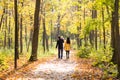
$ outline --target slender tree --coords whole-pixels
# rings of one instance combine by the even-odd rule
[[[105,43],[106,39],[105,34],[106,32],[104,24],[104,9],[102,7],[102,21],[103,33],[103,37],[104,49],[107,47],[105,45],[107,44]]]
[[[79,16],[80,21],[79,22],[79,26],[77,26],[77,33],[76,37],[77,43],[77,48],[78,48],[82,45],[80,37],[81,27],[81,13]],[[81,11],[81,6],[77,6],[77,11],[81,12],[79,11]],[[81,4],[83,2],[79,0],[78,1],[78,3]]]
[[[27,48],[27,53],[29,51],[29,47],[31,42],[32,42],[33,33],[33,29],[30,30],[30,35]]]
[[[48,52],[49,50],[49,45],[48,41],[49,37],[46,33],[46,48]]]
[[[28,45],[27,45],[27,53],[29,51],[29,47],[31,42],[32,42],[32,37],[33,37],[33,28],[30,30],[30,36],[29,37]],[[30,15],[30,20],[31,20],[31,22],[30,25],[34,25],[32,24],[32,20],[33,20],[32,16]],[[33,27],[33,26],[32,26]]]
[[[43,24],[43,47],[45,53],[46,50],[49,51],[48,40],[48,36],[46,32],[46,16],[45,3],[42,3],[42,12],[41,13],[43,16],[42,20]]]
[[[5,13],[5,8],[4,6],[3,11],[0,21],[0,30],[2,25],[4,15]]]
[[[14,4],[15,16],[15,54],[14,61],[15,59],[14,64],[15,64],[14,66],[15,70],[17,68],[17,64],[18,52],[18,21],[17,8],[17,0],[14,0]]]
[[[46,45],[45,47],[46,41],[46,30],[45,17],[45,6],[43,11],[44,12],[42,12],[44,17],[42,18],[43,26],[43,43],[44,53],[46,50]]]
[[[37,56],[38,42],[39,28],[39,18],[40,6],[41,0],[36,0],[36,4],[34,16],[34,29],[33,34],[32,47],[32,52],[29,60],[32,61],[36,61],[37,60]]]
[[[112,17],[111,26],[111,39],[113,51],[112,61],[116,64],[118,65],[118,76],[120,79],[120,41],[119,43],[120,40],[119,35],[120,37],[119,32],[119,12],[118,14],[119,8],[119,0],[115,0],[114,5],[114,9],[112,13]]]
[[[9,4],[5,3],[5,15],[6,13],[4,20],[5,25],[4,28],[4,49],[7,45],[7,30],[8,24],[7,26],[8,23],[7,18],[8,20],[8,15],[7,17],[8,11],[8,5]]]
[[[53,45],[53,37],[52,33],[53,29],[53,23],[52,18],[50,22],[51,26],[51,48]]]
[[[94,35],[94,37],[92,38],[95,38],[91,40],[94,40],[95,44],[94,44],[97,51],[97,26],[95,26],[95,30],[93,32],[92,30],[92,35]],[[96,19],[97,17],[97,10],[93,9],[92,12],[92,19]]]
[[[9,9],[9,19],[8,32],[8,44],[9,50],[11,47],[11,15],[10,17],[11,13]]]
[[[27,42],[28,42],[27,36],[29,35],[27,35],[28,29],[27,31],[27,26],[25,24],[25,30],[24,28],[25,32],[25,37],[26,49],[28,44]]]
[[[20,17],[20,53],[24,52],[23,51],[23,42],[22,38],[23,34],[22,36],[23,26],[23,16],[21,12]],[[22,8],[23,6],[23,2],[21,2]]]

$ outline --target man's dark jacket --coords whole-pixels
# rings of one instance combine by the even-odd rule
[[[59,39],[57,40],[56,49],[58,46],[58,49],[63,49],[63,45],[64,41],[63,39]]]

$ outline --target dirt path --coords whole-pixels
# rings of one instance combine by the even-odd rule
[[[32,70],[32,74],[31,75],[29,74],[30,75],[25,75],[25,77],[31,79],[31,80],[35,79],[46,80],[75,80],[71,78],[71,75],[74,73],[75,69],[74,71],[76,64],[74,61],[66,60],[59,60],[55,59],[53,60],[52,60],[43,64],[38,65],[35,70]]]
[[[75,60],[73,57],[75,53],[76,52],[72,51],[70,57],[70,59],[66,59],[65,55],[65,51],[64,54],[64,55],[63,59],[57,59],[57,56],[54,58],[46,62],[40,64],[36,66],[35,67],[34,69],[26,72],[22,72],[22,76],[20,75],[21,73],[19,72],[14,73],[17,75],[15,75],[10,78],[6,79],[7,80],[101,80],[99,75],[101,75],[101,73],[99,69],[95,68],[92,67],[91,64],[92,61],[85,59],[83,59]],[[19,75],[21,76],[18,76]]]

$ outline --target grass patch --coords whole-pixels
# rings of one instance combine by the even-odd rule
[[[56,54],[56,49],[54,48],[50,48],[49,51],[45,51],[45,53],[42,48],[41,51],[38,52],[38,58],[42,58],[52,56]]]
[[[9,66],[8,63],[11,58],[13,58],[12,54],[13,56],[13,50],[11,49],[7,50],[9,49],[0,49],[0,71],[7,69],[8,69]]]

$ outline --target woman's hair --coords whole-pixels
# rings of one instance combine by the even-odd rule
[[[60,39],[60,36],[58,36],[58,39]]]
[[[68,36],[67,39],[66,43],[70,44],[70,38]]]

